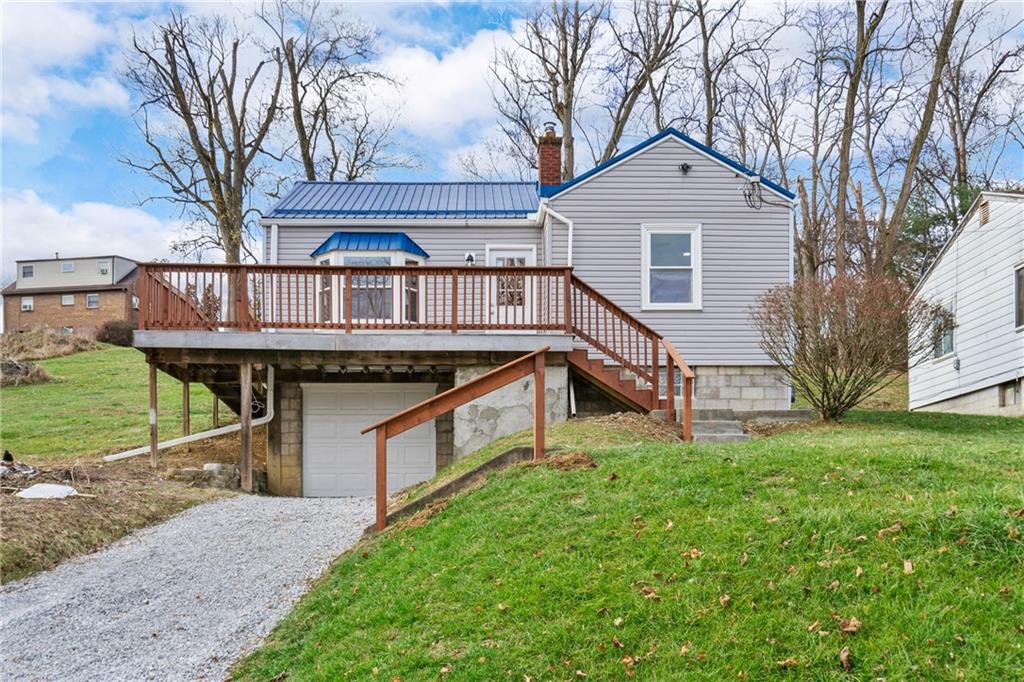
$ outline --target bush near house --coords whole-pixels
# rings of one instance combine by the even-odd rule
[[[594,468],[517,467],[491,475],[485,485],[452,499],[431,517],[400,525],[343,556],[256,652],[235,666],[233,680],[304,679],[496,680],[501,679],[760,679],[798,676],[807,679],[1017,679],[1024,665],[1024,452],[1024,422],[1012,419],[853,411],[844,424],[819,423],[734,445],[654,443],[638,432],[629,444],[611,443],[595,430]],[[586,429],[579,423],[552,427],[548,443],[560,443],[562,428]]]
[[[96,334],[96,340],[100,342],[125,347],[132,346],[134,326],[130,322],[123,320],[110,320],[102,324]]]
[[[0,357],[18,360],[40,360],[64,356],[86,351],[95,350],[99,347],[93,340],[73,334],[62,334],[49,329],[42,328],[21,332],[11,332],[0,335]]]

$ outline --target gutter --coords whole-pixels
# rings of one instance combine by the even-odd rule
[[[574,226],[573,221],[567,218],[556,211],[548,204],[546,199],[541,204],[541,212],[554,218],[567,226],[567,244],[566,265],[570,267],[573,265],[573,236]]]
[[[157,446],[158,451],[240,431],[242,427],[240,423],[225,426],[161,442]],[[268,365],[267,380],[267,398],[266,403],[267,407],[266,414],[262,417],[252,420],[251,426],[255,427],[267,424],[274,419],[274,365]],[[150,446],[149,445],[110,455],[104,456],[102,461],[111,462],[126,459],[145,454],[150,453]]]

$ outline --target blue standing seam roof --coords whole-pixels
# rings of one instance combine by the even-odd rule
[[[297,183],[263,218],[268,219],[338,218],[419,219],[527,219],[540,208],[537,182],[491,182],[485,183],[463,182],[304,182]]]
[[[405,233],[401,232],[388,233],[382,232],[335,232],[315,250],[310,254],[313,258],[328,252],[337,250],[348,251],[400,251],[419,256],[425,259],[429,258],[429,254]]]
[[[758,173],[744,166],[738,162],[702,144],[674,128],[666,128],[657,134],[569,181],[558,185],[548,185],[540,187],[541,197],[552,197],[580,183],[596,174],[668,136],[672,136],[697,149],[733,169],[737,172],[748,177],[758,177]],[[791,200],[796,198],[795,194],[784,187],[764,178],[760,178],[760,183]]]

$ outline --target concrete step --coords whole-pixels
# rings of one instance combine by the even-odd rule
[[[742,433],[738,434],[698,433],[694,431],[694,441],[699,442],[714,442],[721,443],[742,442],[750,440],[750,435]]]
[[[715,434],[742,434],[743,430],[741,425],[738,421],[730,420],[701,420],[693,422],[693,428],[695,433]]]
[[[693,409],[693,421],[722,420],[735,420],[736,418],[732,409]],[[677,405],[681,403],[677,397],[677,399]]]

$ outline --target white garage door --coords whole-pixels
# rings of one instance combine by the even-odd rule
[[[372,384],[303,384],[303,496],[312,497],[370,496],[374,494],[375,450],[374,433],[360,435],[363,428],[436,394],[436,384]],[[388,440],[387,489],[389,494],[432,477],[436,468],[435,426],[432,420]]]

